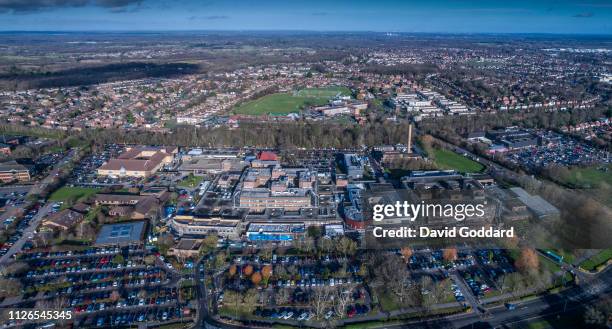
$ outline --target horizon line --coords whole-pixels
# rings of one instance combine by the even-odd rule
[[[180,29],[174,30],[134,29],[84,30],[80,29],[58,30],[41,30],[37,29],[27,30],[0,30],[0,33],[6,34],[11,33],[180,33],[209,32],[227,32],[238,33],[261,32],[271,32],[318,33],[361,33],[398,34],[418,34],[441,35],[540,35],[563,36],[612,36],[612,32],[608,33],[565,32],[561,33],[557,32],[460,32],[438,31],[401,31],[383,30],[379,31],[375,30],[317,30],[295,29]]]

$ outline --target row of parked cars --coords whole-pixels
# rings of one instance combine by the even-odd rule
[[[40,276],[64,275],[74,273],[82,273],[86,271],[97,271],[110,270],[114,269],[119,270],[124,268],[128,269],[140,267],[144,267],[142,262],[134,260],[135,261],[130,260],[123,264],[121,263],[113,263],[109,257],[104,257],[99,259],[88,261],[83,261],[79,259],[67,259],[55,261],[51,261],[49,265],[43,266],[38,270],[32,270],[27,272],[26,277],[29,278]]]
[[[456,300],[461,303],[465,301],[465,298],[463,294],[458,286],[454,281],[451,285],[451,290],[452,290]]]
[[[127,326],[137,323],[145,323],[162,322],[174,320],[183,317],[183,312],[181,307],[161,307],[163,308],[141,310],[130,312],[121,312],[97,316],[95,319],[95,326],[100,327]]]
[[[462,274],[465,281],[472,291],[475,296],[481,297],[492,290],[487,284],[483,281],[477,270],[477,272],[472,275],[464,271]]]
[[[41,203],[36,203],[23,217],[17,224],[15,230],[14,234],[11,235],[4,244],[0,245],[0,257],[5,255],[14,244],[24,235],[25,229],[29,226],[31,221],[38,212],[41,206]],[[6,219],[5,221],[5,225],[10,225],[17,220],[17,217],[13,216]]]
[[[265,309],[258,308],[252,313],[256,316],[271,319],[306,321],[310,320],[316,315],[307,309],[291,308]],[[360,315],[367,314],[370,310],[369,306],[362,304],[347,305],[346,312],[346,316],[350,318]],[[337,315],[333,310],[327,310],[323,316],[327,321]]]
[[[18,260],[29,260],[46,259],[57,258],[80,257],[86,256],[105,255],[114,255],[127,250],[122,250],[122,248],[110,246],[108,247],[91,247],[83,250],[53,251],[42,251],[22,253],[18,256]],[[136,246],[130,246],[126,247],[129,253],[136,252],[143,252],[140,248]]]
[[[280,308],[278,309],[257,309],[252,313],[256,316],[272,319],[276,319],[289,320],[291,319],[301,321],[307,321],[313,318],[314,314],[307,310],[300,309],[294,308]]]

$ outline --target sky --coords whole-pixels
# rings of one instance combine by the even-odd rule
[[[612,0],[557,0],[537,1],[509,0],[503,1],[431,0],[427,1],[355,0],[185,0],[0,0],[0,31],[170,31],[193,30],[283,30],[328,31],[424,32],[429,33],[546,33],[569,34],[612,34]]]

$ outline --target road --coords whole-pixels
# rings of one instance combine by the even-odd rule
[[[59,170],[67,164],[71,162],[78,149],[70,149],[69,153],[52,168],[47,176],[32,187],[32,188],[27,195],[37,195],[44,191],[48,185],[52,183],[55,178],[59,175]]]
[[[517,303],[517,308],[514,310],[509,310],[503,305],[487,309],[487,315],[486,319],[481,318],[482,314],[474,312],[425,321],[413,322],[415,328],[423,327],[458,328],[469,328],[473,325],[486,323],[495,328],[505,325],[533,320],[565,312],[583,307],[600,299],[606,298],[612,295],[612,270],[610,267],[593,278],[587,287],[579,286],[571,288],[558,294],[545,295],[528,301]],[[391,325],[386,328],[401,328],[406,327],[407,323],[400,325]]]
[[[13,246],[9,249],[7,253],[0,258],[0,265],[9,262],[12,258],[13,255],[21,251],[26,241],[30,239],[33,235],[36,229],[43,218],[51,211],[52,207],[52,203],[48,203],[40,209],[36,215],[32,219],[29,226],[24,230],[22,235],[19,240],[16,241]]]
[[[456,272],[453,272],[450,276],[452,279],[458,286],[463,295],[466,299],[474,311],[477,312],[481,313],[481,309],[478,301],[474,296],[470,287],[469,288],[463,279],[463,278],[459,276]]]
[[[205,256],[194,266],[194,277],[196,284],[197,288],[198,304],[198,309],[196,321],[196,328],[202,328],[204,325],[204,320],[208,318],[208,294],[205,281],[206,276],[202,274],[199,270],[200,266],[204,266],[205,262]]]
[[[23,233],[21,236],[8,251],[7,253],[0,258],[0,264],[10,261],[13,255],[21,251],[25,243],[29,239],[31,239],[36,229],[41,221],[51,210],[52,204],[47,204],[39,210],[37,214],[32,219],[28,227],[24,229]],[[29,189],[28,195],[38,195],[57,177],[60,169],[71,161],[76,153],[76,149],[72,149],[68,154],[53,167],[47,176]]]

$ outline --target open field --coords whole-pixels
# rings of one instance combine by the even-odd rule
[[[59,201],[74,200],[74,201],[87,198],[97,193],[100,189],[81,187],[69,187],[65,186],[53,192],[49,198],[50,201]]]
[[[584,188],[596,188],[600,187],[602,183],[605,183],[612,186],[612,175],[609,171],[612,167],[612,166],[608,166],[608,171],[603,170],[599,167],[577,168],[571,168],[570,173],[565,182],[566,183],[572,186]]]
[[[265,114],[278,115],[286,115],[290,113],[297,113],[306,106],[318,106],[326,104],[329,100],[339,93],[346,95],[351,91],[344,87],[330,87],[328,88],[319,88],[303,89],[293,93],[278,93],[264,96],[241,105],[234,109],[234,113],[240,114],[261,115]]]
[[[474,161],[456,153],[448,150],[440,149],[434,149],[435,163],[442,169],[453,169],[465,173],[479,172],[483,170],[484,166]]]

